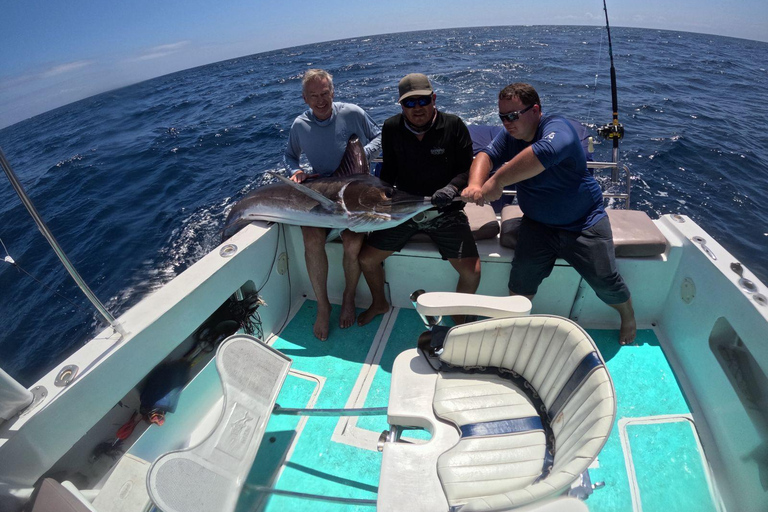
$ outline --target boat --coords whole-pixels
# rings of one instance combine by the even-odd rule
[[[500,510],[519,505],[521,510],[663,510],[763,511],[768,509],[768,345],[767,286],[688,216],[672,214],[653,220],[641,212],[617,208],[610,213],[616,236],[618,268],[631,290],[639,330],[635,345],[617,346],[618,316],[598,299],[573,268],[560,260],[531,303],[508,300],[506,282],[513,253],[516,212],[513,205],[497,215],[479,210],[472,214],[483,269],[477,297],[456,296],[452,272],[431,244],[415,240],[384,262],[391,310],[368,325],[334,332],[326,343],[312,336],[316,304],[306,271],[299,227],[254,221],[116,319],[107,318],[110,325],[27,390],[5,375],[2,386],[4,414],[0,430],[0,511],[39,510],[141,511],[174,510]],[[573,332],[574,346],[593,355],[591,375],[601,376],[600,430],[573,463],[581,469],[567,481],[506,506],[462,497],[435,462],[458,445],[456,424],[436,415],[434,370],[424,365],[445,363],[457,339],[491,331],[513,332],[516,328]],[[341,244],[329,243],[329,292],[337,318],[343,290]],[[448,331],[445,345],[416,349],[419,338],[430,338],[458,311],[483,318]],[[593,163],[596,172],[610,172],[612,183],[629,184],[618,161]],[[552,384],[520,371],[545,402]],[[476,363],[466,379],[484,383],[486,363]],[[371,303],[368,288],[362,282],[357,293],[358,307]],[[515,491],[536,485],[538,478],[528,477]],[[475,449],[458,454],[475,464]],[[561,470],[556,448],[551,475]],[[607,199],[628,201],[629,190]],[[512,490],[484,494],[510,498]]]

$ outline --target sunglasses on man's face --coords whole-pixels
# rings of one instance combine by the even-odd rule
[[[523,114],[530,110],[535,105],[531,105],[519,111],[515,111],[507,113],[503,113],[499,112],[499,117],[502,121],[513,122],[517,120]]]
[[[413,97],[405,99],[401,103],[402,106],[408,108],[414,108],[418,105],[420,107],[424,107],[432,103],[432,96],[423,96],[421,97]]]

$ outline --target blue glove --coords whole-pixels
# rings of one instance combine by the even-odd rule
[[[439,208],[445,207],[451,204],[453,200],[458,194],[458,190],[454,185],[448,184],[435,192],[431,198],[431,203],[435,206]]]

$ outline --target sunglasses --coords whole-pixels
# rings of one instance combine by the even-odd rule
[[[402,106],[408,108],[414,108],[418,105],[420,107],[424,107],[432,103],[432,96],[423,96],[421,97],[414,97],[405,99],[401,103]]]
[[[515,111],[507,113],[503,113],[499,112],[499,118],[503,121],[513,122],[519,119],[520,116],[530,110],[535,104],[527,107],[519,111]]]

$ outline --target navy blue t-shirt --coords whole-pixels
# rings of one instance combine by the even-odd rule
[[[481,151],[489,155],[494,167],[502,165],[530,145],[545,170],[536,176],[517,183],[519,205],[525,216],[547,225],[571,231],[584,231],[606,216],[604,208],[601,188],[587,168],[585,153],[578,133],[567,119],[555,116],[546,116],[541,118],[537,131],[531,143],[512,138],[506,131],[497,135],[489,146]]]

